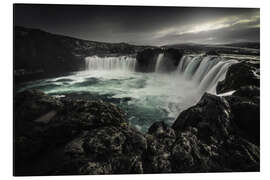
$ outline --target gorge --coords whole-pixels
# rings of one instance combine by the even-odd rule
[[[23,39],[16,44],[15,67],[14,117],[15,139],[15,175],[52,175],[152,173],[259,171],[260,167],[260,115],[260,63],[257,49],[246,49],[241,53],[224,54],[222,48],[216,48],[215,53],[208,51],[187,53],[185,49],[128,45],[91,42],[48,34],[44,37],[44,32],[19,28],[16,35]],[[39,69],[46,73],[52,73],[50,77],[34,78],[26,81],[21,78]],[[21,44],[29,42],[28,36],[39,36],[41,32],[43,45],[32,47],[33,41],[28,47]],[[42,56],[40,65],[28,63]],[[56,43],[60,46],[54,49],[45,47]],[[60,73],[55,74],[58,68]]]

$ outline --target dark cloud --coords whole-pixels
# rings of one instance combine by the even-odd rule
[[[15,20],[15,25],[42,29],[50,32],[91,40],[113,42],[127,42],[135,44],[143,44],[160,45],[176,43],[194,42],[201,43],[219,43],[228,42],[251,41],[259,41],[259,9],[249,8],[202,8],[180,7],[166,7],[104,6],[87,6],[55,5],[42,5],[18,4],[14,6]]]

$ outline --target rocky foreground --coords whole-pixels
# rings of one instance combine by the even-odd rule
[[[260,171],[260,102],[259,77],[258,64],[249,62],[243,62],[231,66],[224,81],[220,82],[217,88],[217,92],[227,92],[233,89],[237,89],[232,95],[223,97],[205,93],[196,105],[182,112],[171,127],[162,122],[155,122],[145,135],[127,124],[125,113],[114,104],[97,101],[74,100],[66,98],[56,98],[49,96],[38,90],[29,90],[16,94],[14,104],[15,111],[14,124],[15,131],[14,136],[14,159],[15,163],[14,170],[14,175],[51,175],[106,174],[155,173],[211,172],[229,172]],[[228,81],[233,76],[243,80],[239,81]],[[244,81],[248,77],[254,80]]]

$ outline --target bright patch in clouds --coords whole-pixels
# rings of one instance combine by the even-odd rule
[[[230,26],[229,24],[225,24],[213,22],[209,22],[211,23],[199,24],[200,25],[195,25],[191,28],[189,29],[192,29],[187,31],[181,32],[178,34],[180,35],[188,33],[197,33],[205,31],[215,30],[228,27]]]
[[[250,27],[259,27],[259,13],[255,15],[250,17],[242,17],[232,16],[223,18],[208,22],[202,23],[189,24],[184,26],[182,26],[184,25],[167,28],[157,32],[155,37],[160,37],[165,36],[171,34],[182,35],[196,33],[194,34],[209,31],[217,30],[225,28],[229,28],[234,26],[239,25],[245,26],[245,28]]]

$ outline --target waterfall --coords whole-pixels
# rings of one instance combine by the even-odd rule
[[[164,54],[162,53],[160,53],[157,58],[155,68],[155,72],[160,72],[162,67],[163,62],[162,64],[162,62],[164,58],[163,59]]]
[[[217,83],[225,78],[226,72],[230,65],[235,63],[239,61],[233,60],[227,60],[217,56],[188,55],[182,57],[180,61],[176,70],[176,73],[181,75],[185,79],[197,85],[198,89],[203,92],[207,91],[211,93],[216,93],[215,90]],[[136,58],[130,56],[104,57],[93,56],[85,58],[86,70],[102,70],[109,71],[116,70],[120,71],[135,72]],[[155,64],[155,73],[161,72],[165,65],[166,58],[164,58],[164,54],[160,53],[157,58]]]
[[[195,56],[197,57],[192,58],[185,69],[184,74],[184,76],[188,79],[192,78],[192,76],[197,69],[200,64],[200,63],[202,59],[200,56]]]
[[[86,70],[103,70],[110,71],[114,70],[125,71],[135,71],[136,59],[136,58],[128,56],[109,57],[102,57],[96,56],[92,56],[90,57],[86,57],[85,60],[85,64]]]
[[[211,56],[203,56],[199,55],[197,56],[183,56],[181,59],[176,71],[179,73],[186,79],[193,82],[193,83],[197,84],[199,90],[201,91],[205,91],[209,92],[216,93],[215,90],[217,83],[225,78],[226,73],[230,65],[239,62],[235,60],[225,60],[219,57]]]

